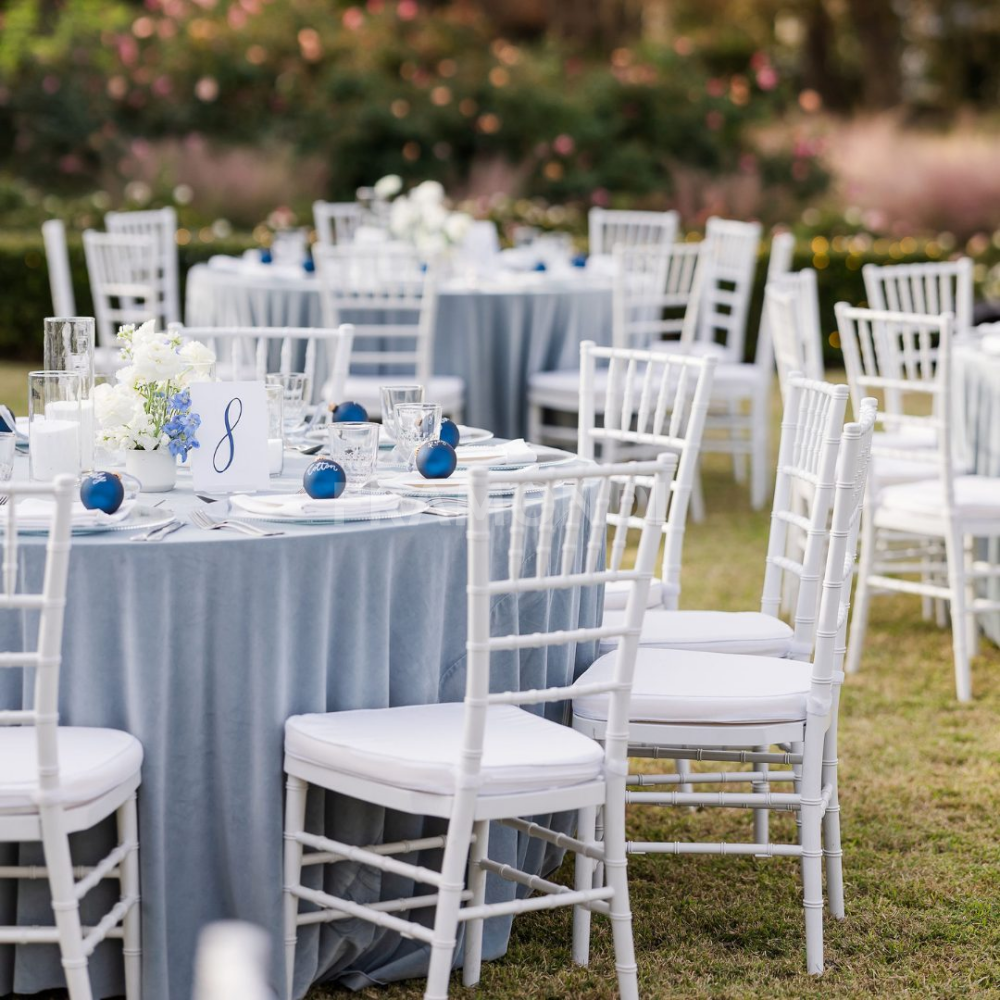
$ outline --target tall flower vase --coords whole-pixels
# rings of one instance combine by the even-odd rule
[[[159,448],[151,451],[141,450],[126,450],[125,455],[125,467],[128,474],[139,480],[142,492],[167,492],[175,488],[177,475],[177,466],[175,457],[165,448]]]

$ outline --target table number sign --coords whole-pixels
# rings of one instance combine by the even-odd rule
[[[199,445],[190,455],[195,492],[226,492],[268,489],[269,483],[267,442],[268,424],[266,392],[264,382],[204,382],[191,385],[191,409],[202,418],[197,434]]]

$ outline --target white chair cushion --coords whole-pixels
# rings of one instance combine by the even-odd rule
[[[99,798],[127,781],[141,769],[143,754],[142,744],[128,733],[111,729],[72,727],[59,727],[57,732],[60,773],[60,794],[64,805],[70,807],[83,805]],[[36,811],[35,799],[38,789],[37,735],[34,727],[0,727],[0,812],[19,813]]]
[[[536,372],[530,375],[528,385],[529,399],[531,403],[553,409],[574,412],[578,410],[579,403],[580,369]],[[603,404],[607,389],[608,373],[607,369],[596,369],[594,375],[594,398],[598,413],[603,412]]]
[[[441,794],[455,793],[455,775],[461,751],[464,715],[462,702],[295,716],[286,721],[285,752],[291,758],[343,773],[413,790]],[[493,705],[488,708],[481,773],[481,795],[512,794],[558,788],[594,780],[603,774],[603,752],[598,744],[579,733],[514,706]]]
[[[937,436],[934,428],[919,426],[905,426],[896,431],[877,432],[873,437],[872,446],[876,448],[880,447],[892,449],[900,448],[907,449],[914,448],[932,450],[937,448]]]
[[[938,480],[929,479],[920,481],[888,487],[879,494],[880,517],[884,517],[890,510],[926,516],[939,516],[943,510],[942,483]],[[964,518],[1000,519],[1000,477],[974,476],[961,476],[954,479],[955,511]]]
[[[770,378],[770,371],[759,369],[754,363],[739,363],[727,362],[716,365],[713,381],[712,396],[716,398],[721,396],[728,398],[734,395],[749,395],[758,384],[765,380]]]
[[[935,476],[935,465],[931,462],[925,461],[909,460],[893,456],[875,455],[872,459],[871,477],[878,488],[895,484],[926,480]],[[931,457],[935,456],[933,452],[926,452]]]
[[[350,375],[346,378],[344,399],[361,403],[372,418],[381,414],[381,386],[397,382],[413,381],[414,376]],[[425,397],[428,402],[439,403],[445,412],[455,412],[463,408],[465,389],[464,380],[456,376],[433,376],[425,384]]]
[[[731,612],[651,608],[645,612],[640,640],[640,646],[668,649],[681,649],[760,656],[783,657],[789,654],[794,633],[791,627],[779,619],[760,612]],[[623,625],[624,611],[609,611],[606,606],[603,622],[604,626]],[[601,653],[608,652],[618,644],[618,638],[602,640]]]
[[[629,718],[634,722],[741,724],[800,721],[806,718],[806,702],[810,687],[811,664],[771,657],[733,655],[709,652],[681,651],[643,647],[638,651]],[[573,711],[577,716],[597,720],[607,719],[608,695],[598,694],[574,698]],[[612,675],[616,653],[612,652],[599,658],[577,681],[578,685],[608,681]]]
[[[605,585],[604,606],[605,614],[609,611],[624,611],[631,587],[630,581],[616,581]],[[658,608],[662,603],[662,581],[657,578],[653,578],[650,583],[646,604],[646,608]]]

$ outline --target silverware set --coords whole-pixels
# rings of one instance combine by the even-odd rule
[[[191,512],[191,523],[202,530],[218,530],[227,528],[238,531],[251,537],[271,537],[283,535],[284,531],[267,529],[241,521],[228,519],[214,519],[204,509],[198,508]]]

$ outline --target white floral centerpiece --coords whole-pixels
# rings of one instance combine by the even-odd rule
[[[373,189],[378,201],[388,202],[388,225],[390,233],[396,238],[411,243],[424,257],[434,257],[446,253],[451,247],[462,243],[473,221],[468,214],[449,210],[443,186],[439,182],[430,180],[422,182],[407,193],[402,193],[402,179],[396,175],[388,175],[378,180]]]
[[[195,382],[207,380],[216,355],[208,348],[195,340],[185,344],[177,332],[157,333],[154,320],[138,326],[126,325],[118,330],[120,353],[124,366],[118,370],[115,384],[98,385],[93,392],[99,444],[113,451],[124,451],[127,471],[138,478],[148,492],[172,489],[176,481],[176,458],[184,459],[190,450],[198,447],[197,432],[201,418],[191,411],[189,386]]]

